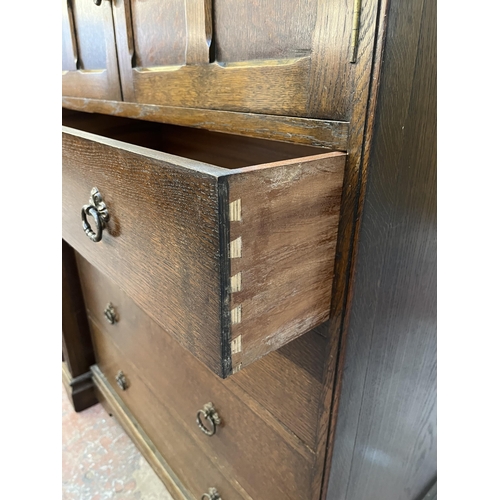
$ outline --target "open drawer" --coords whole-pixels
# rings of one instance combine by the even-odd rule
[[[63,115],[63,238],[90,262],[116,283],[173,337],[217,375],[226,377],[327,320],[329,315],[344,166],[346,153],[116,117],[72,112]]]

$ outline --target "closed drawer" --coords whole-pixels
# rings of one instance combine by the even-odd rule
[[[152,320],[121,290],[80,257],[78,261],[85,299],[93,327],[93,337],[98,364],[112,383],[119,370],[123,371],[131,387],[134,380],[147,387],[149,396],[141,396],[155,399],[156,413],[171,416],[182,433],[195,442],[202,453],[210,458],[230,481],[235,480],[253,499],[270,498],[274,500],[293,498],[309,498],[315,454],[271,417],[256,414],[232,391],[225,386],[231,381],[224,381],[214,375],[175,341]],[[205,435],[197,425],[197,413],[211,401],[221,420],[212,436]],[[132,392],[126,389],[123,396],[124,400],[139,421],[144,421],[142,404],[133,399]],[[117,322],[110,324],[103,313],[108,302],[112,303]],[[154,444],[161,450],[162,429],[150,427]],[[200,417],[201,422],[211,431],[211,422]],[[294,413],[294,408],[289,405],[289,412]],[[284,399],[283,406],[290,403]],[[110,365],[110,359],[117,362]],[[123,360],[123,367],[118,366]]]
[[[137,374],[135,369],[118,350],[111,340],[100,332],[95,322],[91,318],[89,323],[95,345],[99,352],[98,366],[107,384],[114,393],[136,420],[167,464],[177,483],[187,500],[198,500],[211,488],[216,488],[222,500],[249,500],[250,498],[242,489],[224,476],[209,456],[205,455],[186,428],[191,422],[182,422],[169,411],[170,403],[167,398],[161,398],[148,387]],[[116,376],[119,372],[123,373],[126,389],[122,391],[116,382]],[[96,381],[98,389],[100,384]]]
[[[73,247],[120,286],[171,335],[216,374],[224,378],[327,320],[329,316],[345,154],[312,148],[117,118],[78,114],[66,119],[73,128],[63,127],[63,237]],[[93,186],[98,189],[110,215],[99,243],[93,242],[81,228],[82,206],[90,207],[89,198]]]

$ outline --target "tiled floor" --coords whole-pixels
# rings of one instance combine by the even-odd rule
[[[99,404],[79,413],[74,412],[63,386],[62,393],[62,500],[173,500],[162,483],[129,438],[114,419]]]

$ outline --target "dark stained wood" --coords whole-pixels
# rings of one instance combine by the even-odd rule
[[[315,117],[307,112],[308,80],[310,63],[307,57],[282,60],[269,60],[250,63],[229,63],[223,66],[218,64],[177,66],[171,67],[164,71],[153,71],[130,69],[132,79],[134,91],[134,102],[145,104],[153,104],[192,108],[196,108],[308,117]],[[130,101],[129,96],[124,96],[124,100]]]
[[[328,500],[374,500],[392,498],[420,499],[436,474],[436,140],[436,3],[425,0],[415,0],[407,3],[391,3],[378,107],[356,269],[356,277],[347,345],[345,371],[336,432]]]
[[[139,68],[153,67],[184,64],[187,38],[186,25],[185,0],[170,0],[166,2],[162,0],[150,0],[146,1],[136,0],[129,0],[130,4],[130,28],[133,32],[135,65]]]
[[[90,370],[85,374],[75,378],[73,378],[65,361],[62,364],[62,381],[69,399],[75,411],[79,412],[88,408],[97,403],[97,399],[95,393]]]
[[[171,381],[181,377],[175,374],[172,378],[165,375],[179,363],[175,358],[188,359],[187,363],[201,387],[195,391],[214,389],[215,393],[219,387],[224,394],[229,390],[247,407],[261,419],[301,454],[306,456],[311,452],[294,434],[289,432],[267,411],[263,410],[260,400],[255,401],[242,392],[237,381],[242,371],[230,379],[222,380],[211,374],[183,349],[136,305],[134,301],[117,286],[82,257],[78,255],[78,263],[83,283],[89,314],[102,332],[111,337],[131,362],[137,365],[145,364],[137,360],[146,359],[148,353],[134,353],[133,343],[137,346],[137,338],[153,340],[160,353],[154,352],[152,347],[146,347],[146,352],[152,352],[151,359],[162,359],[156,364],[166,371],[155,376],[155,380],[164,376]],[[113,304],[118,318],[117,324],[111,325],[106,321],[103,313],[105,306],[110,300]],[[290,412],[295,406],[295,400],[291,398],[287,401],[282,401],[282,406]],[[290,348],[287,352],[288,357],[296,359],[301,355],[298,351],[292,357]],[[173,387],[167,392],[179,392],[179,388]],[[302,365],[308,365],[312,358],[302,361]],[[286,363],[281,362],[282,367],[290,367]],[[164,368],[167,363],[174,366]],[[312,366],[308,371],[315,371]],[[307,379],[304,374],[301,379]]]
[[[341,2],[335,1],[318,3],[318,16],[314,33],[309,86],[308,114],[317,118],[340,119],[357,122],[356,112],[366,112],[367,88],[370,80],[375,37],[378,2],[374,0],[362,0],[358,56],[355,64],[350,64],[352,21],[355,2]],[[352,134],[352,139],[362,140],[364,132]]]
[[[162,36],[165,22],[159,16],[151,16],[146,20],[136,20],[127,0],[118,0],[113,6],[117,46],[124,100],[142,104],[257,113],[313,118],[317,117],[347,121],[358,98],[359,71],[349,63],[349,57],[352,17],[352,5],[344,2],[321,2],[314,0],[289,3],[272,0],[258,5],[251,1],[218,0],[214,7],[212,24],[210,22],[211,2],[207,0],[186,1],[186,54],[188,65],[175,61],[166,66],[142,65],[132,55],[137,44],[134,40],[136,28]],[[376,0],[366,0],[362,13],[362,29],[359,52],[364,63],[371,59],[375,26],[373,13],[377,5]],[[148,43],[148,51],[154,63],[154,53],[161,50],[163,43]],[[362,64],[362,68],[369,73],[370,64]],[[180,39],[185,33],[180,29]],[[209,53],[213,45],[214,53]]]
[[[224,169],[120,142],[68,128],[63,136],[64,237],[89,260],[136,298],[137,302],[173,336],[215,372],[224,377],[303,334],[328,318],[336,233],[345,154],[336,152],[280,161],[293,153],[299,155],[314,148],[218,134],[199,130],[185,135],[177,129],[174,134],[167,126],[160,137],[161,148],[179,154],[187,153],[193,158],[223,165]],[[94,185],[100,189],[113,216],[102,242],[96,245],[82,231],[78,216]],[[131,121],[110,117],[103,120],[87,114],[80,123],[87,129],[94,121],[100,132],[105,128],[108,136],[132,139],[136,143],[151,146],[153,123],[130,128]],[[240,314],[240,303],[232,305],[226,296],[231,292],[232,281],[241,271],[244,282]],[[228,185],[233,201],[242,200],[242,223],[226,224],[232,201],[225,195]],[[291,234],[297,240],[292,253],[286,247]],[[260,223],[261,213],[268,213],[266,229]],[[244,235],[242,258],[235,253]],[[311,188],[317,192],[317,199],[311,200],[307,194]],[[67,123],[73,123],[75,114],[66,117]],[[145,208],[137,213],[138,199]],[[114,120],[118,125],[106,128]]]
[[[329,317],[338,221],[345,160],[345,154],[335,153],[305,158],[293,164],[289,161],[263,171],[261,167],[241,169],[242,173],[229,178],[229,203],[237,206],[237,212],[231,215],[229,237],[232,245],[237,242],[241,248],[234,256],[230,254],[230,280],[238,280],[237,289],[232,291],[230,305],[233,314],[231,332],[233,347],[233,372],[237,371],[303,333],[326,321]]]
[[[89,112],[120,116],[205,129],[221,132],[286,142],[340,150],[346,150],[349,124],[344,122],[287,117],[250,113],[238,113],[227,111],[212,110],[141,104],[93,99],[63,97],[62,102],[64,108]]]
[[[111,2],[105,1],[98,7],[92,1],[84,0],[63,0],[63,33],[62,48],[63,52],[62,67],[62,94],[66,96],[95,98],[101,99],[121,100],[121,94],[114,35]]]
[[[64,359],[71,377],[75,378],[88,372],[95,359],[88,324],[85,305],[81,289],[74,250],[62,239],[62,321],[63,351]]]
[[[111,348],[109,336],[118,347],[119,363],[128,363],[128,378],[132,383],[138,375],[160,401],[168,402],[169,412],[181,421],[200,449],[209,455],[213,454],[229,479],[237,478],[238,483],[254,498],[262,498],[266,493],[272,498],[287,498],[297,493],[300,497],[307,494],[310,477],[310,470],[313,454],[292,435],[287,433],[271,419],[264,420],[252,411],[237,397],[225,387],[225,383],[210,373],[147,316],[119,289],[99,276],[98,272],[82,259],[79,263],[91,315],[97,326],[93,331],[99,365],[110,377],[115,375],[114,371],[106,369]],[[223,421],[217,433],[210,438],[201,433],[195,422],[196,413],[207,401],[212,401]],[[120,315],[118,323],[111,325],[106,322],[100,306],[109,296]],[[274,467],[270,468],[254,458],[262,454],[273,459]],[[140,421],[139,406],[130,407]]]
[[[225,63],[239,61],[246,61],[272,59],[290,59],[310,55],[312,47],[312,34],[316,20],[317,0],[302,0],[294,2],[284,2],[280,0],[269,0],[265,2],[256,2],[252,0],[216,0],[215,16],[216,60]]]
[[[255,403],[246,400],[246,404],[254,409],[257,413],[262,414],[262,407],[283,424],[314,450],[316,445],[316,429],[320,399],[322,391],[322,373],[326,351],[327,340],[313,332],[309,332],[249,366],[226,381],[226,386],[242,398],[241,389],[254,399]],[[110,286],[100,273],[90,268],[89,272],[101,279],[94,286],[99,297],[94,299],[90,293],[89,300],[95,316],[102,313],[110,296],[105,296],[105,292]],[[80,268],[86,269],[90,266],[84,260]]]
[[[186,24],[188,28],[187,41],[185,48],[185,58],[186,64],[195,64],[212,62],[213,58],[213,49],[212,45],[213,31],[213,0],[185,0]]]
[[[105,352],[108,356],[103,369],[111,373],[109,382],[97,365],[92,367],[93,376],[99,400],[111,415],[120,423],[163,482],[175,500],[198,500],[210,486],[216,486],[220,494],[226,495],[228,499],[251,500],[246,494],[242,494],[231,485],[211,463],[209,458],[199,451],[196,445],[170,415],[164,411],[163,407],[142,382],[139,378],[132,380],[129,390],[118,394],[113,374],[117,367],[127,370],[121,361],[117,361],[114,349]],[[136,401],[139,407],[139,419],[131,412],[130,408],[136,408]],[[151,438],[155,439],[156,446]]]
[[[347,162],[340,222],[339,226],[338,253],[335,265],[335,272],[344,271],[346,279],[342,284],[340,279],[334,283],[331,320],[328,326],[330,343],[329,347],[330,357],[324,381],[323,407],[320,414],[318,442],[323,443],[325,454],[323,463],[319,452],[317,466],[322,472],[318,473],[317,480],[321,488],[321,500],[326,499],[328,480],[333,451],[333,439],[341,387],[342,375],[345,357],[345,339],[347,331],[352,293],[351,283],[353,279],[354,269],[352,262],[356,256],[362,207],[366,188],[366,178],[373,135],[373,130],[386,28],[386,17],[389,0],[381,0],[378,13],[371,9],[372,19],[363,18],[359,46],[370,42],[365,29],[375,23],[375,15],[379,16],[373,58],[367,56],[364,49],[358,50],[355,68],[351,76],[353,82],[357,81],[360,88],[352,109],[349,140],[349,154]],[[371,70],[366,69],[371,65]]]
[[[356,253],[374,127],[388,0],[363,0],[357,62],[349,63],[354,2],[297,2],[268,12],[270,1],[256,6],[230,0],[219,0],[214,3],[214,27],[210,48],[218,48],[207,57],[220,63],[198,64],[206,60],[205,52],[196,50],[194,64],[187,67],[140,68],[134,60],[134,36],[131,28],[132,17],[129,0],[116,0],[113,5],[116,36],[122,72],[122,87],[126,102],[71,98],[62,99],[66,107],[263,138],[268,138],[348,151],[338,231],[330,320],[316,329],[256,362],[224,381],[225,386],[244,400],[246,405],[263,418],[273,417],[316,452],[310,489],[304,498],[325,499],[332,454],[338,454],[355,476],[363,464],[359,459],[349,461],[349,456],[363,452],[363,439],[371,438],[364,433],[357,443],[352,431],[345,437],[346,449],[332,446],[341,390],[341,380],[353,290],[351,283],[356,268],[351,260]],[[166,150],[203,161],[214,162],[219,153],[207,156],[188,135],[165,127],[162,141],[170,142]],[[401,56],[411,65],[410,44],[417,51],[416,33],[408,27],[409,19],[418,19],[418,12],[411,12],[408,17],[402,16],[398,29],[409,31]],[[204,32],[200,16],[191,14],[186,33],[195,35],[192,47],[205,48],[207,24]],[[228,168],[237,168],[242,156],[240,149],[251,147],[243,142],[233,142],[233,153],[221,155]],[[351,363],[382,386],[382,382],[362,355],[359,364]],[[154,148],[156,133],[146,127],[140,133],[140,143]],[[369,426],[368,414],[351,418],[349,430],[356,429],[355,421]],[[397,106],[404,123],[405,104],[395,99],[392,105]],[[352,408],[362,406],[358,394],[353,391]],[[349,486],[354,500],[364,486],[360,480],[360,488]],[[361,248],[366,256],[371,250],[375,257],[383,242],[373,249]],[[391,87],[393,96],[399,92],[396,78]],[[295,24],[299,10],[303,17],[301,27]],[[381,406],[367,404],[363,408],[380,410]],[[238,9],[247,8],[247,15],[239,17]],[[340,477],[338,487],[343,490],[345,477]],[[368,480],[373,481],[373,473],[365,470]],[[389,182],[395,194],[399,187]],[[300,349],[304,349],[304,360],[300,360]],[[399,129],[390,131],[397,139]],[[377,140],[392,142],[383,136]],[[310,346],[307,339],[317,342]]]
[[[332,412],[335,413],[340,386],[339,360],[343,361],[339,350],[342,346],[341,339],[344,334],[344,323],[348,315],[350,299],[349,290],[353,269],[351,265],[351,258],[356,249],[356,229],[359,223],[358,201],[364,189],[364,172],[367,167],[365,160],[367,153],[366,145],[370,143],[371,135],[370,124],[373,118],[375,89],[379,73],[377,64],[381,57],[375,46],[377,25],[377,2],[364,0],[362,4],[359,43],[356,63],[349,65],[349,82],[344,89],[341,77],[324,82],[323,92],[312,93],[310,105],[319,111],[325,106],[339,107],[339,101],[334,97],[338,92],[350,94],[349,117],[348,157],[345,170],[334,274],[337,278],[333,284],[331,313],[328,328],[328,360],[324,372],[322,402],[319,412],[317,440],[318,444],[317,459],[315,467],[316,475],[312,494],[312,498],[326,498],[326,478],[323,472],[329,469],[332,449]],[[329,65],[332,59],[324,54],[324,64]],[[383,23],[377,35],[383,36],[384,31]],[[384,1],[381,1],[381,12],[383,12]],[[346,59],[351,54],[348,46]],[[323,29],[331,29],[330,23]],[[349,18],[349,32],[352,26]],[[354,7],[354,1],[348,8]],[[330,96],[331,102],[325,95]]]
[[[244,391],[254,399],[257,406],[262,406],[313,450],[317,448],[316,438],[318,419],[318,412],[321,405],[323,372],[325,365],[327,340],[313,331],[311,331],[289,343],[242,370],[225,381],[227,386],[237,393]],[[232,383],[238,387],[233,388]]]
[[[113,0],[114,33],[116,46],[121,48],[117,52],[118,65],[122,95],[124,101],[135,101],[135,95],[131,71],[123,71],[123,68],[128,68],[135,67],[135,45],[131,15],[131,5],[130,0]],[[85,98],[90,96],[81,96]]]
[[[172,334],[215,372],[221,373],[220,346],[220,321],[218,196],[213,167],[192,168],[189,160],[173,157],[175,164],[158,158],[152,150],[127,150],[110,140],[93,136],[86,138],[67,129],[63,137],[63,237],[88,260],[114,279],[147,310]],[[111,219],[100,243],[93,243],[82,230],[80,216],[81,207],[88,202],[90,191],[94,186],[98,187],[111,213]],[[204,203],[193,203],[192,199],[201,199]]]
[[[62,245],[62,348],[63,352],[62,375],[63,384],[75,411],[80,411],[97,403],[90,378],[90,367],[95,361],[93,346],[89,329],[85,305],[80,284],[74,250],[63,240]]]

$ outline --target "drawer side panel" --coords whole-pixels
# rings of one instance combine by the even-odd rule
[[[233,373],[317,326],[329,318],[343,177],[346,155],[342,153],[330,153],[322,155],[278,163],[268,166],[249,167],[229,176],[229,206],[230,220],[229,241],[230,283],[237,283],[237,288],[231,291],[231,315],[232,361]]]

